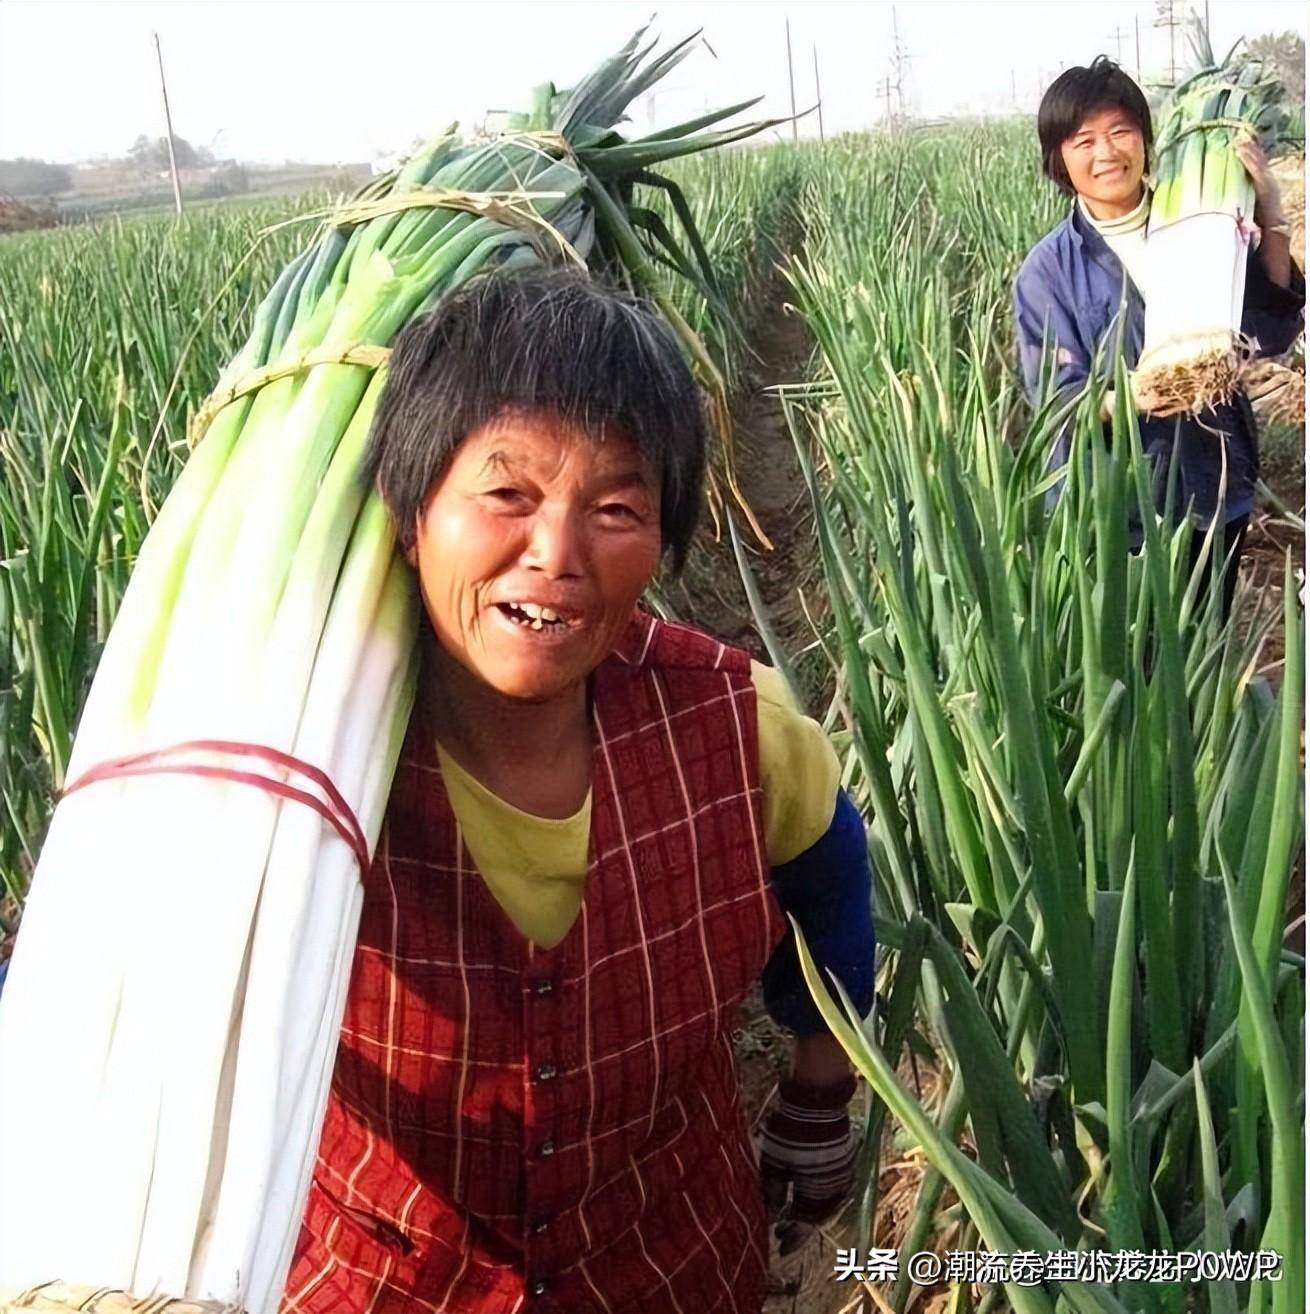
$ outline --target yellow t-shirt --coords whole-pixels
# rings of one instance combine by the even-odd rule
[[[438,743],[437,752],[448,796],[471,856],[487,886],[516,927],[533,943],[548,949],[561,941],[578,915],[585,883],[592,802],[590,792],[578,812],[564,819],[544,818],[524,811],[500,799],[466,771]],[[798,709],[780,672],[752,661],[751,670],[757,696],[760,770],[767,855],[772,867],[787,862],[814,844],[832,823],[841,765],[822,728]]]

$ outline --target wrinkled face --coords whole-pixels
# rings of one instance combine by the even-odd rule
[[[1140,200],[1145,164],[1145,145],[1141,131],[1124,110],[1112,107],[1093,112],[1061,145],[1062,159],[1074,189],[1086,202],[1093,215],[1102,219],[1118,217],[1132,210]]]
[[[658,565],[661,551],[659,481],[630,440],[615,433],[599,442],[547,413],[508,414],[468,434],[429,491],[417,519],[417,541],[407,555],[416,569],[428,618],[444,650],[485,683],[510,698],[545,702],[577,688],[612,649]]]

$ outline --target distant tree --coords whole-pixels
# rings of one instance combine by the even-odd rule
[[[73,185],[72,172],[65,166],[33,158],[19,158],[0,161],[0,192],[18,197],[56,194],[70,190]]]
[[[140,134],[129,149],[128,158],[142,173],[157,173],[170,168],[168,141],[166,137],[148,137],[144,134]],[[207,150],[194,147],[184,138],[175,135],[173,141],[178,169],[201,167],[212,162],[212,156]]]
[[[1289,30],[1279,34],[1265,33],[1247,42],[1247,52],[1250,58],[1262,61],[1282,81],[1290,107],[1303,105],[1305,97],[1305,43],[1302,37]]]

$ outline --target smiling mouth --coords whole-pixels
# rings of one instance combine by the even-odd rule
[[[520,628],[541,633],[562,634],[578,628],[580,621],[567,617],[549,607],[528,603],[510,603],[494,603],[497,611]]]

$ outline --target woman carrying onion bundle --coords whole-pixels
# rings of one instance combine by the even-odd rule
[[[1149,264],[1146,239],[1150,197],[1146,176],[1152,149],[1151,112],[1140,87],[1114,63],[1100,56],[1088,67],[1067,68],[1046,90],[1039,109],[1037,129],[1046,176],[1076,200],[1068,215],[1029,252],[1015,280],[1014,297],[1022,372],[1030,392],[1037,393],[1045,350],[1054,347],[1056,390],[1074,392],[1085,384],[1101,347],[1120,348],[1131,370],[1142,352]],[[1152,466],[1158,508],[1165,508],[1169,469],[1176,453],[1180,483],[1174,494],[1179,511],[1189,506],[1195,529],[1190,559],[1196,563],[1210,522],[1219,517],[1216,546],[1229,560],[1224,585],[1225,615],[1231,603],[1242,539],[1252,510],[1258,467],[1255,419],[1248,399],[1240,391],[1228,402],[1194,415],[1139,415],[1142,447]],[[1305,282],[1290,260],[1288,226],[1282,212],[1277,183],[1259,146],[1252,140],[1235,148],[1255,190],[1254,221],[1262,236],[1248,257],[1241,329],[1264,356],[1286,351],[1300,330]],[[1053,467],[1067,462],[1069,445],[1063,439],[1052,456]],[[1131,526],[1131,545],[1140,546],[1140,525]],[[1114,396],[1108,393],[1102,415],[1109,418]],[[1102,358],[1112,370],[1115,349]]]
[[[807,995],[781,910],[788,909],[863,1012],[872,1001],[870,882],[863,824],[838,785],[838,763],[819,727],[796,711],[775,674],[701,631],[656,620],[635,606],[664,556],[682,565],[703,493],[706,430],[696,389],[673,334],[647,305],[569,273],[475,278],[399,336],[370,439],[366,470],[388,504],[427,613],[419,691],[365,895],[334,1080],[307,1208],[282,1307],[286,1314],[435,1310],[483,1314],[524,1310],[754,1314],[762,1307],[768,1254],[765,1202],[738,1096],[729,1029],[736,1007],[760,975],[771,1013],[798,1033],[792,1073],[766,1126],[762,1165],[772,1208],[791,1185],[793,1228],[820,1221],[839,1206],[850,1180],[852,1070]]]

